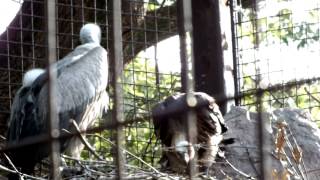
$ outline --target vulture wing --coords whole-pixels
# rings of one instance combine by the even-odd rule
[[[161,139],[164,144],[170,144],[170,134],[175,132],[167,132],[172,128],[171,126],[173,123],[169,121],[179,121],[181,126],[184,126],[185,122],[183,117],[188,108],[186,101],[186,94],[182,93],[180,94],[171,96],[167,98],[162,102],[158,104],[154,107],[152,112],[156,135]],[[224,122],[224,120],[218,106],[213,98],[205,93],[201,92],[195,92],[194,94],[197,101],[197,104],[195,108],[197,117],[198,134],[208,137],[217,133],[223,133],[227,131],[227,128]],[[199,137],[198,141],[204,139],[201,137]]]
[[[175,146],[175,152],[171,152],[169,151],[164,153],[161,159],[162,162],[166,162],[166,158],[169,163],[165,166],[170,168],[174,171],[181,171],[187,166],[183,165],[189,161],[182,162],[186,151],[187,153],[187,148],[179,147],[179,144],[185,144],[186,138],[187,128],[186,111],[191,108],[187,106],[186,93],[181,93],[181,94],[170,96],[154,107],[152,113],[155,132],[156,136],[160,139],[162,144],[167,147]],[[207,94],[202,92],[195,92],[194,95],[197,101],[196,106],[192,108],[196,114],[197,136],[197,141],[202,144],[205,148],[201,148],[197,150],[200,162],[203,161],[203,165],[207,167],[211,166],[212,162],[215,158],[218,151],[218,146],[222,138],[222,133],[228,131],[223,118],[218,106],[213,98]]]
[[[29,89],[29,87],[21,87],[16,93],[15,97],[12,104],[10,118],[8,122],[8,125],[7,140],[11,142],[19,141],[19,139],[21,132],[23,124],[23,123],[24,122],[19,120],[24,120],[26,115],[25,107],[28,105],[27,97],[26,95]]]
[[[64,59],[67,63],[60,66],[62,63],[57,66],[58,75],[56,83],[57,92],[56,96],[57,110],[59,114],[61,128],[66,128],[68,130],[69,120],[73,119],[80,123],[82,115],[87,105],[92,102],[95,98],[97,96],[105,90],[108,82],[108,68],[107,53],[105,49],[101,47],[95,47],[84,55],[82,55],[79,59],[73,60]],[[48,86],[47,75],[44,74],[43,77],[38,78],[34,84],[33,88],[34,90],[35,104],[37,104],[38,118],[41,121],[47,120],[48,108],[48,103],[47,99],[48,95]],[[46,124],[46,122],[38,122],[42,124]]]

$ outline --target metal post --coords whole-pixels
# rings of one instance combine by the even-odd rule
[[[263,106],[262,98],[264,90],[259,88],[258,90],[257,88],[257,102],[256,102],[258,117],[258,124],[259,154],[261,162],[260,171],[260,178],[258,179],[265,180],[272,179],[271,177],[272,169],[270,156],[271,150],[271,138],[267,131],[268,128],[271,128],[269,119],[264,118],[262,114]]]
[[[121,11],[121,0],[113,0],[113,24],[112,23],[113,30],[113,45],[112,52],[114,64],[113,82],[114,88],[114,110],[115,108],[114,114],[114,118],[118,124],[124,122],[123,109],[123,99],[122,80],[123,68],[122,35],[122,27],[121,22],[122,24]],[[116,151],[117,157],[116,156],[117,164],[117,171],[118,179],[124,179],[124,171],[125,157],[122,150],[124,143],[124,136],[123,127],[118,125],[117,128],[116,141],[117,147]]]
[[[240,89],[238,83],[239,74],[238,69],[237,51],[236,48],[237,48],[236,33],[236,26],[234,12],[235,5],[234,4],[234,0],[230,0],[230,4],[229,5],[230,9],[231,27],[232,45],[232,49],[233,65],[233,69],[234,85],[235,93],[234,91],[234,96],[236,97],[234,101],[235,101],[235,105],[238,106],[240,105],[240,99],[236,98],[239,96]]]
[[[55,96],[56,92],[56,80],[57,76],[56,72],[53,68],[52,64],[56,62],[56,34],[56,0],[47,0],[47,38],[48,48],[47,50],[49,71],[49,101],[48,99],[49,105],[49,109],[50,131],[51,147],[51,160],[52,170],[51,174],[53,179],[61,179],[60,174],[59,168],[60,162],[60,146],[58,138],[60,134],[59,129],[59,121],[57,113]]]
[[[192,15],[191,0],[180,0],[178,4],[179,12],[179,24],[180,48],[181,61],[182,65],[181,67],[182,85],[182,89],[186,92],[187,96],[186,100],[189,107],[186,118],[187,118],[187,134],[189,142],[191,142],[191,146],[194,146],[197,142],[197,134],[196,117],[195,113],[192,109],[196,106],[196,99],[193,94],[194,90],[194,64],[193,59],[194,61],[193,54],[192,33],[193,29],[192,24]],[[198,171],[197,166],[197,153],[195,153],[195,157],[189,162],[189,167],[188,171],[190,179],[194,179],[194,178]],[[189,156],[191,156],[191,147],[189,147]]]

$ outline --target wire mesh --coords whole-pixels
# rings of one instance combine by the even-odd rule
[[[231,2],[233,15],[235,39],[235,60],[236,97],[239,105],[247,107],[251,110],[268,110],[283,107],[296,107],[310,110],[314,119],[320,120],[318,79],[298,81],[312,77],[318,77],[316,66],[316,60],[319,54],[319,1],[310,1],[311,5],[303,8],[297,8],[300,1],[296,0],[285,1],[273,0],[260,1],[250,0],[240,0]],[[167,61],[160,60],[160,55],[173,53],[161,51],[161,41],[170,37],[177,41],[177,2],[173,0],[154,1],[138,0],[122,1],[121,11],[122,41],[122,57],[124,62],[123,79],[123,102],[115,102],[115,89],[109,85],[107,89],[110,97],[109,109],[107,114],[91,129],[86,132],[89,142],[97,153],[105,158],[103,166],[108,175],[117,175],[114,171],[115,152],[114,143],[116,139],[114,131],[119,124],[113,116],[116,103],[123,103],[124,123],[119,123],[124,126],[126,170],[130,173],[139,174],[141,169],[150,169],[150,165],[160,168],[159,161],[163,150],[154,133],[154,129],[151,119],[151,110],[156,103],[168,96],[182,90],[179,55],[165,57]],[[45,68],[47,63],[46,23],[45,0],[23,0],[22,7],[15,18],[0,37],[0,131],[3,136],[6,129],[6,122],[10,115],[10,109],[14,96],[21,85],[23,75],[27,70],[37,67]],[[79,37],[80,27],[89,22],[93,22],[99,25],[102,31],[102,45],[109,53],[115,40],[112,35],[114,12],[110,1],[90,0],[56,0],[56,20],[57,60],[62,58],[80,44]],[[90,150],[82,151],[82,166],[92,164],[94,156]],[[49,165],[45,160],[37,169],[36,175],[41,176],[48,173]],[[110,84],[117,79],[116,73],[112,74],[115,63],[109,60]],[[32,141],[22,143],[16,147],[31,143],[49,140],[42,137],[38,137]],[[81,161],[66,157],[68,164],[75,165]],[[165,69],[176,65],[178,68],[169,71]],[[217,101],[225,101],[225,98],[216,97]],[[259,106],[260,99],[263,106]],[[90,168],[90,172],[96,172]]]
[[[287,1],[276,1],[272,0],[260,1],[245,1],[244,0],[234,2],[233,13],[236,43],[236,57],[237,61],[236,66],[238,72],[236,81],[238,82],[238,90],[240,94],[254,91],[258,88],[266,88],[275,85],[283,85],[282,89],[275,92],[266,91],[262,98],[263,110],[271,110],[276,108],[291,107],[295,107],[309,110],[314,120],[319,120],[319,103],[318,99],[319,91],[318,89],[319,83],[315,82],[311,84],[300,84],[293,87],[286,87],[287,83],[320,76],[315,65],[319,55],[319,50],[316,48],[319,44],[319,1],[307,1],[305,5],[301,5],[302,2],[293,0]],[[252,110],[256,110],[254,105],[256,101],[255,96],[248,96],[238,101],[239,105],[247,106]],[[257,79],[260,75],[260,80]]]
[[[156,43],[176,34],[176,16],[175,1],[162,2],[135,0],[122,2],[122,18],[123,58],[125,63],[123,76],[124,80],[123,86],[124,94],[124,110],[125,120],[130,121],[125,126],[126,149],[150,164],[157,166],[161,155],[161,148],[154,135],[153,128],[150,117],[151,107],[161,99],[175,92],[180,91],[180,70],[173,72],[164,72],[159,69],[157,47]],[[1,81],[0,119],[1,125],[1,135],[5,135],[7,122],[10,115],[10,107],[17,90],[21,87],[23,74],[28,70],[34,68],[43,68],[47,67],[46,16],[46,1],[40,0],[26,0],[21,3],[21,9],[1,37],[0,43],[1,49],[0,57],[1,67],[0,73]],[[98,24],[102,31],[102,45],[105,49],[110,50],[112,41],[111,31],[112,8],[109,1],[67,0],[56,0],[56,23],[57,59],[61,59],[80,44],[79,37],[79,31],[83,24],[90,22]],[[108,140],[115,141],[113,128],[105,130],[104,121],[110,124],[113,120],[114,90],[109,85],[108,90],[110,97],[110,107],[103,121],[96,122],[97,128],[89,132],[88,137],[89,142],[93,144],[96,151],[108,160],[113,161],[114,149]],[[128,164],[143,168],[147,167],[141,161],[126,152]],[[49,164],[44,160],[41,166],[37,167],[36,176],[42,176],[48,173]],[[82,157],[88,159],[92,158],[92,153],[83,150]],[[34,141],[47,141],[45,137],[34,138]],[[22,143],[17,147],[30,143],[35,143],[31,141]],[[109,82],[111,82],[113,74],[111,73]],[[113,64],[109,61],[111,69]],[[173,60],[179,61],[179,57]],[[75,163],[67,161],[67,163]]]
[[[271,0],[238,0],[231,3],[231,10],[233,18],[234,38],[235,79],[237,87],[236,96],[241,97],[237,100],[237,104],[245,107],[252,111],[257,111],[259,116],[259,137],[261,165],[260,167],[261,179],[270,179],[272,169],[271,162],[266,153],[272,151],[267,134],[262,126],[268,126],[267,122],[262,120],[261,112],[272,112],[276,109],[288,107],[293,108],[305,109],[310,112],[313,120],[319,121],[319,105],[318,101],[319,89],[319,74],[315,65],[318,60],[319,52],[319,48],[313,48],[319,46],[319,5],[320,1],[304,1],[304,2],[292,0],[287,1]],[[302,178],[314,178],[317,176],[305,174]]]

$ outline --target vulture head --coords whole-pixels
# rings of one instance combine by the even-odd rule
[[[100,44],[101,40],[101,31],[99,26],[95,24],[90,23],[83,26],[80,31],[80,40],[82,44],[91,43],[93,43]]]
[[[164,152],[161,159],[162,168],[169,169],[173,171],[181,173],[186,172],[189,163],[197,154],[198,158],[198,163],[201,170],[207,171],[214,162],[216,157],[220,151],[219,146],[223,139],[223,135],[227,130],[223,117],[218,106],[215,102],[214,98],[203,92],[195,92],[194,94],[197,103],[193,109],[196,115],[195,122],[197,130],[197,134],[196,138],[198,146],[192,145],[187,138],[187,125],[186,112],[190,109],[187,103],[186,93],[182,93],[170,96],[155,106],[152,111],[153,120],[156,136],[161,142],[164,148]]]

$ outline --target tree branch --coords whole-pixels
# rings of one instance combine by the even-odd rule
[[[78,136],[82,142],[95,157],[102,161],[105,160],[99,156],[95,151],[93,148],[86,140],[82,135],[80,129],[75,121],[76,120],[72,120],[72,124],[75,128],[78,134]]]

